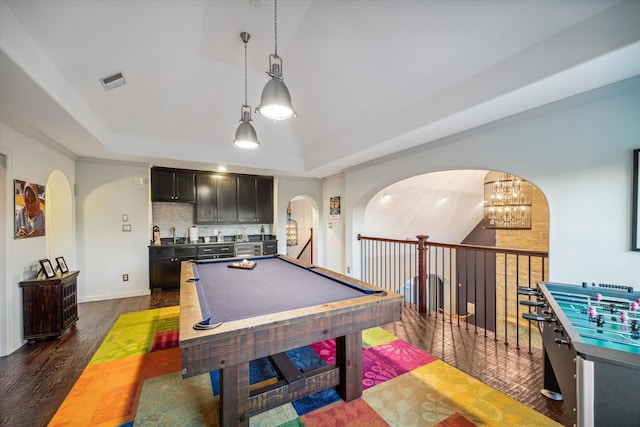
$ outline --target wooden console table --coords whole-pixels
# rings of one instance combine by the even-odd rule
[[[60,337],[64,332],[78,321],[77,300],[77,277],[80,271],[72,271],[47,279],[36,279],[19,282],[23,292],[23,323],[24,339],[31,341],[51,337]]]

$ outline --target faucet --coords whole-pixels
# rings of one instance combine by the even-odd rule
[[[172,236],[174,245],[176,242],[176,232],[175,227],[171,227],[170,229]]]

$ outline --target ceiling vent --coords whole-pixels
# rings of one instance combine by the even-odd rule
[[[122,72],[119,72],[113,75],[100,79],[100,81],[105,90],[105,91],[109,91],[125,84],[126,82],[125,78]]]

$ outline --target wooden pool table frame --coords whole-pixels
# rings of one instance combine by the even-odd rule
[[[219,421],[221,426],[249,426],[249,417],[324,389],[335,386],[336,390],[346,402],[362,396],[362,330],[401,319],[402,295],[390,291],[384,296],[367,295],[357,298],[227,322],[212,330],[194,330],[192,326],[202,320],[199,299],[195,283],[188,280],[193,277],[192,263],[183,261],[181,271],[180,310],[180,330],[179,340],[182,353],[183,379],[220,369],[220,388]],[[282,353],[288,350],[305,346],[336,337],[336,364],[301,374]],[[249,377],[249,361],[270,356],[284,380],[257,390],[250,390]],[[316,267],[320,271],[351,281],[356,279]],[[357,281],[361,285],[379,290],[376,286]]]

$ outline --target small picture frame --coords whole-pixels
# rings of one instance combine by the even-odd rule
[[[62,256],[56,258],[56,262],[58,267],[58,270],[62,273],[67,273],[69,270],[67,265],[63,257]]]
[[[39,262],[41,266],[41,271],[45,273],[44,274],[46,278],[52,278],[56,276],[55,272],[51,263],[49,259],[43,259],[39,261]]]

